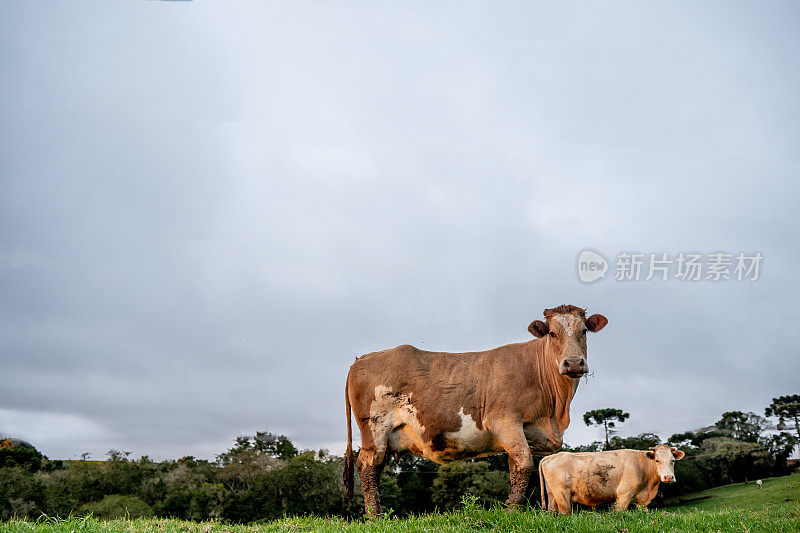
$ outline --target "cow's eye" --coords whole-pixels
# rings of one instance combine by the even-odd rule
[[[552,331],[551,332],[550,330],[549,335],[554,338],[556,337],[556,334]]]

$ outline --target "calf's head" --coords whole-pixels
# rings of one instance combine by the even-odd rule
[[[685,455],[683,451],[677,449],[677,448],[662,444],[655,447],[651,447],[646,453],[647,457],[655,462],[657,473],[661,482],[668,483],[672,483],[676,481],[674,473],[674,461],[682,459]]]
[[[555,308],[544,310],[545,322],[537,320],[531,323],[527,330],[537,338],[545,338],[546,342],[545,350],[546,356],[557,364],[559,373],[572,378],[579,378],[588,372],[586,335],[588,331],[598,332],[609,322],[603,315],[595,314],[586,319],[584,309],[570,305],[562,305]]]

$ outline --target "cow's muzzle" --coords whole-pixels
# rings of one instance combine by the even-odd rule
[[[663,476],[662,477],[662,482],[667,483],[673,483],[676,481],[674,475],[665,475]]]
[[[560,374],[568,376],[572,378],[578,378],[588,373],[589,369],[586,360],[582,358],[566,358],[561,361],[559,369]]]

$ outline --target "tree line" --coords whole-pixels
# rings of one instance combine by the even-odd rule
[[[194,520],[214,520],[243,523],[280,518],[285,515],[360,516],[363,506],[358,485],[352,503],[345,504],[342,482],[343,459],[324,450],[299,450],[287,437],[261,431],[255,435],[238,437],[231,448],[211,461],[188,456],[181,459],[155,462],[144,456],[135,460],[126,453],[111,449],[105,461],[90,461],[86,456],[76,461],[50,460],[31,446],[0,444],[0,518],[77,515],[90,513],[102,518],[162,516]],[[686,452],[686,458],[675,465],[677,484],[662,485],[663,495],[654,504],[663,503],[663,497],[677,496],[723,484],[788,473],[787,459],[800,439],[800,395],[776,398],[764,414],[778,419],[779,433],[767,434],[768,421],[759,415],[737,411],[727,412],[711,427],[671,435],[668,442]],[[384,471],[380,487],[383,505],[397,515],[453,509],[465,495],[486,506],[505,499],[509,490],[507,455],[499,455],[483,459],[438,465],[407,452],[392,457]],[[584,422],[604,427],[604,440],[577,447],[564,446],[565,451],[592,451],[623,448],[646,449],[662,442],[654,433],[623,437],[614,432],[630,415],[618,409],[599,409],[585,414]],[[526,494],[533,505],[539,499],[535,473]]]

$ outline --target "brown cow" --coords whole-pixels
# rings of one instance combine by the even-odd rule
[[[429,352],[407,345],[361,356],[350,368],[345,389],[348,439],[345,460],[344,479],[348,501],[353,491],[353,466],[351,406],[361,433],[361,450],[357,460],[367,513],[380,513],[378,482],[388,453],[407,450],[438,463],[442,463],[508,452],[512,488],[506,504],[513,507],[521,502],[533,465],[531,453],[546,454],[556,451],[562,445],[562,435],[569,423],[569,407],[581,376],[588,373],[586,331],[600,331],[608,322],[604,316],[596,314],[586,318],[584,309],[569,305],[544,310],[545,322],[536,320],[527,328],[537,339],[478,352],[457,353]]]
[[[539,466],[539,473],[542,496],[542,508],[566,514],[571,512],[573,502],[594,508],[598,505],[614,502],[616,510],[626,510],[634,498],[637,505],[645,508],[657,494],[660,482],[671,483],[675,481],[673,462],[684,458],[684,452],[662,444],[645,451],[627,449],[598,452],[571,453],[563,452],[542,459]]]

